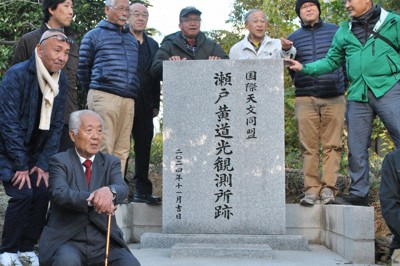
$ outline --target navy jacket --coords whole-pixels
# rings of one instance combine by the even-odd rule
[[[58,151],[61,133],[64,123],[64,110],[66,105],[67,89],[67,81],[62,71],[59,81],[59,94],[55,97],[52,110],[50,130],[43,130],[38,134],[33,135],[36,120],[39,115],[40,110],[38,106],[42,99],[38,82],[35,62],[35,52],[28,60],[27,60],[11,67],[6,74],[0,85],[0,180],[6,181],[10,181],[16,171],[24,171],[36,166],[46,171],[48,170],[48,159]]]
[[[121,29],[119,26],[105,20],[102,20],[94,29],[85,34],[81,43],[79,55],[78,77],[83,89],[87,91],[89,89],[94,89],[117,95],[123,97],[136,99],[139,86],[137,73],[138,57],[138,45],[136,40],[127,27]]]
[[[334,36],[339,27],[333,24],[325,23],[320,20],[314,27],[304,25],[299,29],[290,35],[289,35],[288,39],[292,41],[297,50],[295,60],[299,61],[302,65],[324,58],[331,45]],[[312,96],[322,98],[334,97],[336,96],[343,95],[345,90],[345,80],[343,70],[341,67],[333,72],[315,77],[302,74],[299,72],[289,71],[296,87],[295,96]]]

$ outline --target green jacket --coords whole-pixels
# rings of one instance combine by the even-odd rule
[[[369,87],[377,98],[381,97],[395,85],[400,79],[400,56],[398,52],[400,49],[400,16],[386,11],[382,8],[380,17],[373,30],[379,33],[388,39],[397,47],[397,52],[384,41],[371,35],[363,47],[359,40],[351,33],[351,23],[344,22],[336,33],[332,43],[332,45],[325,58],[309,64],[304,65],[301,73],[316,76],[331,72],[340,66],[346,59],[346,66],[347,74],[350,84],[348,91],[348,101],[353,101],[368,102],[368,89]]]

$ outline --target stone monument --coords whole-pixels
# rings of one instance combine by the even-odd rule
[[[196,61],[164,62],[163,71],[163,135],[164,139],[163,154],[163,203],[162,232],[177,239],[174,243],[182,241],[181,235],[193,234],[197,238],[196,243],[201,242],[197,236],[216,236],[237,243],[246,238],[265,236],[263,240],[256,242],[249,241],[248,244],[265,244],[265,238],[273,248],[283,244],[271,235],[286,237],[285,206],[284,133],[284,105],[283,60],[200,60]],[[301,249],[307,247],[307,240],[303,237],[299,237]]]

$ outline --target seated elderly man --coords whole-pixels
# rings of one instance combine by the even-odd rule
[[[70,117],[70,136],[76,147],[51,157],[49,164],[49,185],[51,204],[51,211],[48,222],[41,235],[39,256],[41,265],[64,265],[104,265],[105,256],[108,215],[113,215],[116,208],[115,204],[126,198],[128,194],[128,188],[122,177],[120,161],[117,157],[99,152],[103,136],[103,123],[101,117],[95,112],[88,110],[80,110],[72,113]],[[110,232],[108,264],[113,265],[121,265],[140,266],[138,260],[134,257],[125,244],[121,231],[116,223],[115,216],[112,216]]]

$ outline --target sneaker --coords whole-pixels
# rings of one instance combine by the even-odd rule
[[[39,259],[35,252],[33,251],[29,251],[31,252],[18,252],[18,256],[20,260],[25,262],[32,266],[39,266]]]
[[[333,190],[327,187],[324,187],[321,191],[320,196],[321,200],[323,203],[324,204],[330,204],[334,203],[335,199]]]
[[[317,194],[312,193],[308,193],[306,192],[304,197],[300,200],[300,205],[305,206],[313,206],[319,198]]]
[[[0,264],[4,266],[22,266],[22,264],[19,259],[17,253],[11,253],[5,252],[1,254],[0,255]]]
[[[368,201],[368,196],[362,197],[363,196],[358,196],[350,193],[349,195],[342,196],[345,202],[351,205],[364,206],[369,206]]]

